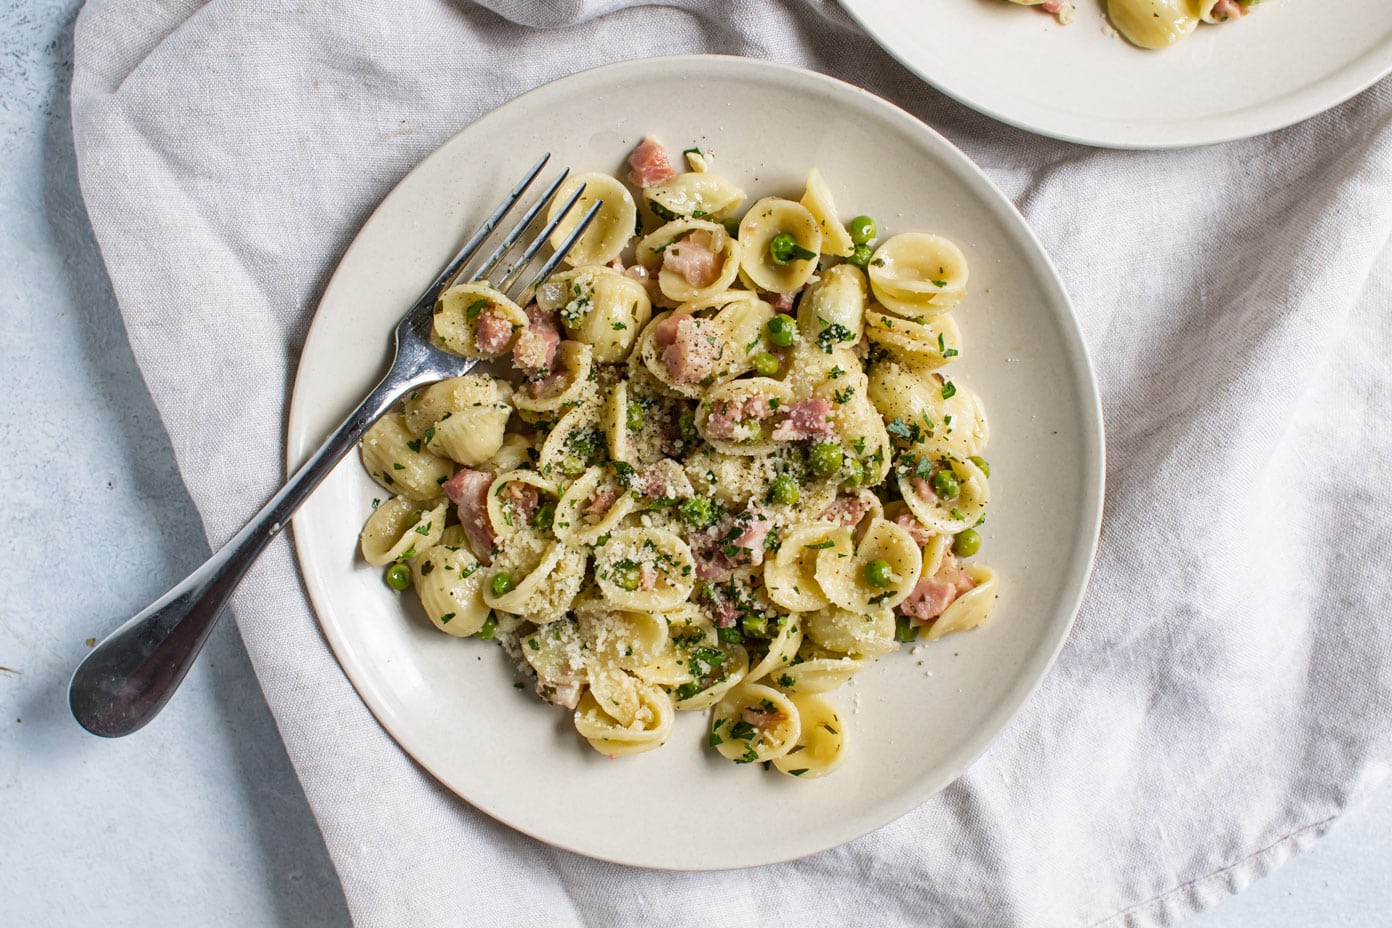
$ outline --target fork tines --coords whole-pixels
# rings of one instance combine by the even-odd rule
[[[569,169],[562,170],[535,199],[484,260],[471,271],[465,270],[499,225],[522,199],[550,159],[549,151],[535,163],[473,234],[427,292],[426,297],[432,304],[437,295],[457,279],[472,282],[488,278],[502,265],[558,191],[569,175]],[[520,305],[525,305],[535,287],[551,274],[589,226],[603,205],[602,201],[594,202],[533,275],[520,288],[513,290],[543,246],[576,206],[586,189],[583,183],[569,194],[562,206],[529,240],[523,251],[508,263],[502,277],[494,286]]]

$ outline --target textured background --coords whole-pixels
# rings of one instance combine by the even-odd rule
[[[338,926],[348,921],[332,870],[234,628],[222,626],[180,694],[155,725],[130,740],[103,743],[82,734],[65,711],[64,685],[90,637],[98,637],[177,580],[206,554],[201,527],[173,465],[168,443],[134,362],[78,195],[68,112],[71,24],[79,3],[0,0],[0,232],[0,331],[5,347],[1,381],[10,398],[0,409],[0,450],[13,464],[1,511],[12,554],[0,563],[0,682],[0,923],[28,926],[63,925]],[[1386,787],[1306,855],[1217,910],[1186,923],[1201,928],[1224,926],[1386,925],[1392,897],[1392,787]]]

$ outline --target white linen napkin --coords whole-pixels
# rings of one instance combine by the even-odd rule
[[[967,110],[918,82],[856,30],[831,0],[494,1],[440,0],[91,0],[77,24],[73,108],[82,190],[135,350],[213,544],[224,542],[283,479],[283,430],[295,361],[323,284],[368,212],[417,160],[475,117],[538,83],[611,60],[696,50],[776,59],[849,79],[911,110],[967,151],[1022,209],[1063,271],[1096,364],[1108,421],[1109,499],[1095,576],[1070,642],[1042,687],[987,754],[954,785],[899,821],[846,846],[786,865],[732,873],[672,874],[617,867],[558,851],[509,831],[448,793],[398,749],[361,703],[317,631],[286,539],[275,542],[235,600],[239,626],[360,927],[458,925],[1093,925],[1168,925],[1251,883],[1323,833],[1343,808],[1385,774],[1392,751],[1392,623],[1387,622],[1392,556],[1392,254],[1392,81],[1298,127],[1249,141],[1167,154],[1097,151],[1028,135]]]

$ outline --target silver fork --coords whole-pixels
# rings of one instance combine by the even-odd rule
[[[466,373],[476,362],[442,352],[429,342],[434,307],[439,294],[458,278],[477,282],[496,272],[568,175],[564,170],[533,203],[493,251],[468,275],[461,273],[520,200],[551,157],[548,152],[528,171],[400,320],[394,331],[395,357],[385,377],[309,459],[235,537],[180,584],[101,641],[75,671],[69,687],[69,705],[77,721],[90,733],[111,738],[138,731],[162,709],[187,673],[246,571],[319,483],[377,419],[413,387]],[[519,283],[536,254],[584,192],[581,185],[505,270],[495,287],[506,294]],[[603,203],[596,201],[527,283],[516,290],[514,299],[524,305],[537,284],[549,276],[591,222]]]

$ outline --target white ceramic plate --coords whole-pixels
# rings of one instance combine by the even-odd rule
[[[1076,0],[1075,21],[1063,27],[1045,13],[1001,0],[841,0],[842,5],[884,48],[929,83],[976,110],[1018,127],[1064,140],[1107,147],[1156,149],[1199,145],[1252,136],[1290,125],[1346,100],[1392,70],[1392,4],[1382,0],[1269,0],[1243,19],[1216,26],[1201,25],[1192,35],[1165,51],[1146,51],[1131,46],[1107,24],[1104,0]]]
[[[504,654],[491,642],[451,638],[432,629],[409,597],[397,597],[356,554],[356,539],[373,498],[383,496],[353,454],[336,469],[293,521],[303,577],[328,640],[367,705],[407,752],[451,789],[483,811],[540,840],[598,858],[659,868],[712,869],[757,865],[801,856],[862,835],[917,806],[960,774],[1009,720],[1042,677],[1065,638],[1088,576],[1100,518],[1103,470],[1100,410],[1091,371],[1066,295],[1046,255],[1013,207],[958,150],[910,116],[861,90],[812,73],[738,58],[686,57],[620,63],[555,82],[516,99],[463,130],[411,172],[384,201],[349,248],[327,289],[302,354],[289,426],[289,457],[296,463],[348,412],[381,372],[395,318],[541,149],[554,151],[554,164],[619,173],[630,147],[651,132],[676,151],[697,143],[753,195],[799,195],[809,167],[819,165],[847,212],[877,216],[881,230],[931,229],[956,239],[971,260],[972,294],[957,311],[967,344],[956,377],[981,392],[991,415],[992,508],[982,557],[1002,574],[1002,596],[991,627],[878,660],[833,698],[847,714],[849,753],[841,769],[823,780],[804,781],[728,762],[705,746],[707,714],[682,712],[666,746],[639,756],[609,761],[579,739],[567,714],[518,689]],[[730,822],[742,822],[739,841],[731,841]],[[886,183],[884,164],[903,166]]]

